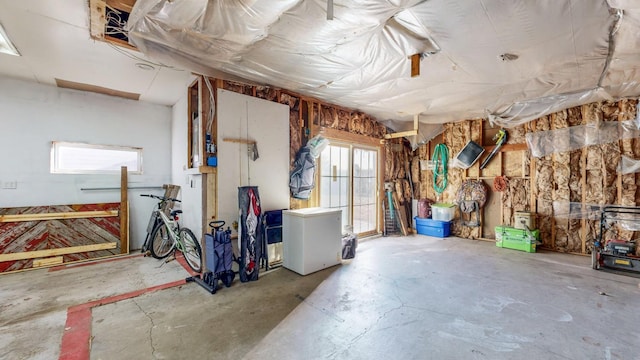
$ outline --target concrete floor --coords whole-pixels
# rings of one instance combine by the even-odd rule
[[[640,359],[640,281],[637,277],[590,269],[590,259],[584,257],[543,252],[532,254],[497,248],[492,243],[452,238],[440,239],[423,236],[379,238],[362,242],[355,258],[339,266],[303,277],[282,268],[263,274],[258,282],[242,284],[238,282],[212,296],[194,282],[124,297],[91,309],[87,327],[91,337],[90,358],[95,359],[171,359],[190,357],[209,359]],[[0,359],[54,359],[60,356],[62,336],[70,331],[66,308],[99,299],[184,279],[186,272],[176,261],[164,265],[150,258],[134,257],[117,261],[50,272],[46,269],[0,276]]]

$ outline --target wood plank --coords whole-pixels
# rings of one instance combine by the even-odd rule
[[[587,173],[587,154],[588,152],[586,147],[583,147],[581,154],[581,204],[581,208],[584,215],[586,208],[585,204],[586,202],[586,189],[587,183],[586,179]],[[581,231],[580,235],[581,239],[581,251],[583,254],[586,253],[586,243],[588,222],[585,218],[581,218]]]
[[[383,137],[386,139],[390,139],[403,137],[408,136],[413,136],[417,135],[417,130],[413,129],[415,130],[411,130],[387,134]]]
[[[320,135],[326,138],[340,140],[346,142],[348,142],[377,147],[381,147],[380,139],[363,135],[348,132],[320,126],[316,128],[318,130],[316,135]]]
[[[198,168],[198,172],[202,174],[216,174],[217,170],[217,167],[209,166],[199,166]]]
[[[106,5],[105,1],[101,0],[89,0],[90,14],[90,35],[93,39],[102,40],[104,39],[104,31],[106,23],[105,10]]]
[[[537,214],[537,196],[536,198],[537,193],[536,188],[537,190],[536,177],[536,159],[529,154],[530,160],[529,167],[530,189],[529,188],[530,198],[530,211],[531,211]],[[536,120],[535,120],[527,124],[529,127],[529,129],[532,133],[534,130],[534,125]]]
[[[422,54],[419,53],[411,55],[410,60],[411,58],[411,77],[416,77],[420,75],[420,61],[421,55]]]
[[[56,83],[57,87],[90,92],[98,93],[137,101],[140,97],[140,93],[134,93],[122,91],[90,84],[76,82],[55,78]]]
[[[40,259],[34,259],[33,262],[33,266],[34,268],[61,264],[63,263],[63,256],[55,256],[57,257],[52,257]]]
[[[249,144],[256,144],[256,142],[255,140],[251,140],[239,138],[223,138],[223,141],[226,142],[236,143]]]
[[[128,174],[126,166],[121,166],[121,182],[120,191],[121,195],[120,214],[120,250],[121,254],[125,254],[129,253],[129,232],[128,191]]]
[[[103,243],[97,244],[76,246],[63,248],[40,250],[26,252],[14,253],[0,254],[0,262],[30,259],[48,257],[75,253],[97,251],[117,248],[117,242],[111,242],[107,243]]]
[[[107,5],[108,5],[115,9],[124,11],[130,13],[131,13],[133,7],[136,2],[136,0],[107,0]]]
[[[407,224],[406,213],[404,209],[399,202],[398,198],[396,194],[395,189],[392,193],[393,204],[397,212],[396,215],[397,216],[400,223],[401,229],[403,236],[407,236],[408,234],[408,229]]]
[[[84,211],[72,212],[50,213],[26,214],[0,215],[0,223],[5,222],[18,222],[31,221],[54,220],[71,219],[88,218],[111,217],[116,217],[120,214],[118,210],[104,210],[102,211]]]
[[[551,248],[557,250],[555,245],[556,235],[556,218],[554,212],[552,208],[551,225],[551,239],[550,243]],[[555,191],[557,184],[555,178],[555,173],[556,169],[553,166],[556,157],[554,153],[551,156],[551,163],[553,168],[553,179],[554,186],[552,186],[551,191],[552,195],[552,199],[556,199],[556,189]],[[555,129],[554,125],[550,126]]]
[[[499,152],[503,152],[518,151],[528,150],[528,147],[526,143],[522,143],[524,144],[504,144],[499,150]],[[489,153],[495,148],[495,144],[490,146],[484,146],[485,150],[485,152]]]

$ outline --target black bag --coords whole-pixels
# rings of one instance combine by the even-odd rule
[[[342,236],[342,259],[350,259],[354,258],[357,246],[357,238],[355,234],[350,233]]]

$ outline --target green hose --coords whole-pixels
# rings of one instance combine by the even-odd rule
[[[394,213],[393,209],[394,209],[392,198],[392,194],[391,191],[387,191],[386,193],[388,201],[388,207],[390,214],[390,219],[393,220],[394,218]]]
[[[447,186],[448,176],[448,147],[444,144],[437,144],[435,148],[433,153],[432,160],[434,164],[434,168],[433,185],[434,189],[438,194],[442,194]]]

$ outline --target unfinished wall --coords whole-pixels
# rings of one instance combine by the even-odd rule
[[[502,224],[512,225],[515,211],[535,211],[538,215],[538,224],[544,248],[573,253],[590,253],[594,240],[598,235],[599,223],[592,214],[587,216],[588,204],[615,204],[633,206],[640,206],[640,189],[637,185],[640,178],[639,173],[622,175],[617,170],[622,154],[635,160],[640,159],[640,139],[624,139],[607,143],[580,147],[579,140],[558,132],[552,142],[560,148],[570,148],[575,150],[554,153],[538,158],[531,158],[525,143],[526,133],[561,129],[585,125],[598,127],[608,122],[633,120],[636,116],[637,100],[621,100],[616,102],[598,102],[567,109],[541,117],[527,124],[508,130],[509,140],[502,150],[484,170],[479,170],[478,165],[486,154],[475,164],[467,170],[449,169],[449,184],[440,201],[451,202],[462,181],[467,178],[483,179],[491,188],[496,176],[505,176],[507,187],[502,191],[492,190],[490,196],[500,196],[500,220]],[[446,124],[444,135],[415,150],[411,167],[416,168],[421,160],[429,160],[435,144],[441,142],[449,147],[450,159],[454,158],[469,140],[474,140],[490,151],[491,137],[497,130],[491,128],[486,121],[476,120]],[[490,227],[484,227],[481,232],[461,225],[457,220],[453,227],[453,233],[458,236],[470,238],[495,238]],[[434,198],[435,193],[430,185],[432,181],[432,171],[421,170],[418,185],[414,183],[420,198]],[[605,238],[631,239],[639,234],[615,226],[605,234]],[[484,221],[488,222],[495,217],[495,209],[484,209]]]

